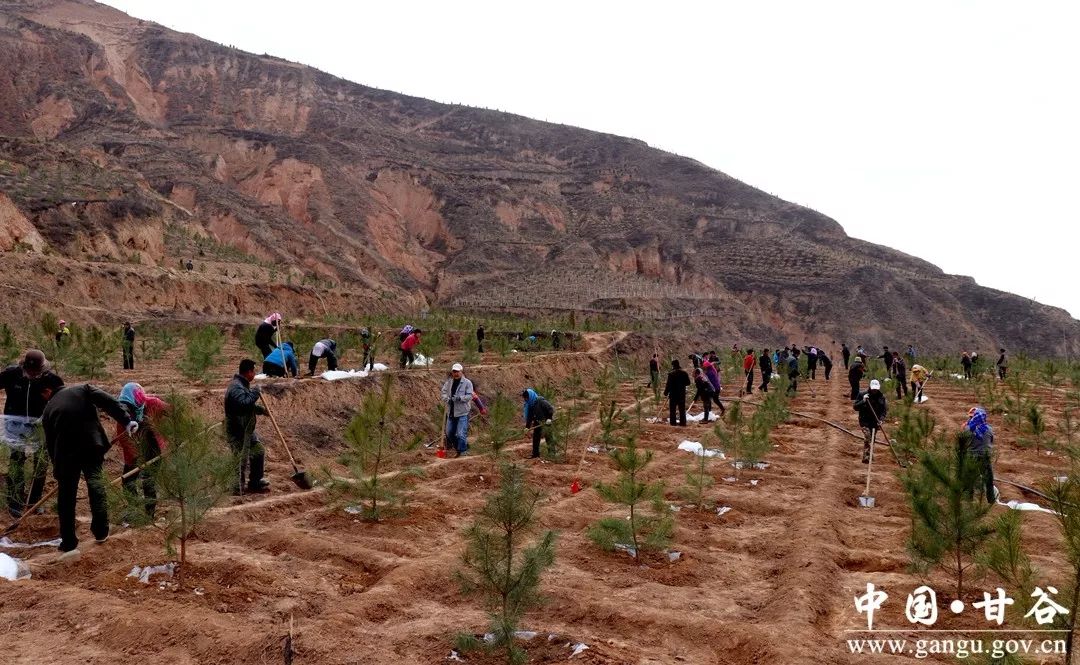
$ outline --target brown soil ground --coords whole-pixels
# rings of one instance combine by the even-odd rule
[[[530,663],[567,662],[573,643],[590,647],[569,663],[891,663],[906,658],[849,654],[845,640],[866,623],[852,601],[870,581],[891,595],[876,619],[879,627],[906,628],[905,595],[924,582],[936,588],[942,613],[936,628],[987,628],[970,609],[958,618],[947,611],[952,589],[948,575],[911,575],[905,545],[910,518],[891,455],[879,447],[872,492],[877,508],[859,508],[865,477],[858,440],[820,423],[793,417],[777,429],[767,469],[735,471],[727,462],[713,461],[711,500],[732,510],[721,516],[684,505],[676,493],[693,458],[676,447],[684,438],[709,443],[708,427],[646,424],[640,444],[656,454],[647,476],[667,482],[669,502],[679,507],[674,545],[681,559],[654,556],[637,565],[626,555],[600,552],[584,534],[601,515],[618,515],[590,486],[615,474],[602,454],[584,452],[593,430],[576,440],[567,465],[528,460],[524,437],[512,449],[544,492],[542,525],[558,531],[557,560],[542,582],[549,603],[525,617],[522,628],[540,633],[530,643]],[[406,514],[372,525],[328,504],[321,490],[302,492],[287,481],[290,471],[266,421],[259,428],[269,447],[272,494],[230,499],[203,523],[189,549],[185,584],[143,585],[125,576],[132,567],[168,561],[155,529],[120,529],[102,546],[92,543],[85,515],[80,513],[81,559],[58,565],[49,549],[8,551],[29,559],[34,579],[0,585],[0,652],[5,663],[285,663],[282,644],[293,620],[296,663],[446,663],[455,632],[485,630],[485,614],[475,602],[461,597],[452,578],[463,548],[462,532],[495,484],[489,458],[437,459],[431,450],[417,452],[405,462],[423,467]],[[281,381],[267,391],[286,434],[309,469],[335,465],[343,428],[362,396],[379,378],[331,383],[319,380]],[[470,372],[489,393],[580,374],[588,387],[619,335],[593,335],[586,352],[486,357]],[[1017,447],[1015,430],[994,417],[1000,453],[997,472],[1029,486],[1048,479],[1065,466],[1064,458]],[[791,407],[857,429],[843,379],[805,381]],[[1026,542],[1047,582],[1064,587],[1057,532],[1052,515],[1025,513]],[[445,367],[396,373],[401,398],[423,424]],[[964,385],[930,382],[928,407],[942,428],[959,426],[973,397]],[[131,378],[160,393],[183,384],[171,356],[105,383],[110,389]],[[208,417],[218,418],[222,388],[230,373],[223,370],[212,388],[189,389]],[[13,536],[23,542],[55,537],[55,518],[35,515]],[[972,582],[967,605],[999,583],[990,577]],[[633,381],[620,387],[620,406],[633,404]],[[1024,497],[1001,483],[1002,499]],[[574,495],[569,488],[576,477],[586,486]],[[1044,403],[1060,406],[1061,398],[1045,394]],[[498,662],[469,654],[467,663]],[[230,367],[242,351],[230,346]]]

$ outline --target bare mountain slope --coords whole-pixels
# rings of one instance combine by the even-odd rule
[[[656,150],[639,141],[478,109],[442,104],[361,86],[294,63],[246,53],[176,32],[85,0],[0,0],[0,134],[0,240],[0,248],[21,250],[11,261],[32,272],[42,250],[77,260],[139,263],[161,280],[196,279],[173,270],[184,256],[198,255],[201,272],[228,283],[234,302],[176,303],[183,310],[247,313],[262,305],[267,282],[332,287],[347,306],[419,307],[425,303],[459,306],[573,308],[663,319],[680,316],[727,333],[738,332],[765,341],[802,341],[805,334],[955,350],[958,344],[998,345],[1061,353],[1080,328],[1065,312],[982,287],[911,256],[850,238],[836,222],[817,212],[782,201],[692,160]],[[315,300],[298,293],[295,307],[315,311]],[[121,304],[130,311],[147,307],[142,301]]]

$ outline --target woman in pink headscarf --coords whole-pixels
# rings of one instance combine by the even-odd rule
[[[269,315],[259,326],[255,335],[255,343],[262,354],[264,360],[277,346],[275,338],[282,315],[276,312]]]
[[[124,385],[117,400],[128,413],[130,419],[139,423],[139,428],[134,437],[126,434],[126,425],[117,425],[117,437],[123,455],[125,475],[140,465],[160,455],[167,445],[165,440],[157,431],[154,424],[162,412],[168,408],[168,404],[155,395],[147,394],[139,383],[130,382]],[[142,475],[143,504],[148,518],[153,521],[156,504],[156,488],[152,474],[141,472],[132,475],[123,481],[124,490],[129,499],[129,506],[138,502],[138,479]],[[135,519],[135,515],[129,515],[129,520]]]

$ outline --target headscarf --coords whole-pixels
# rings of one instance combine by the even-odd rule
[[[272,325],[276,322],[280,321],[282,319],[282,315],[276,312],[269,315],[264,321],[264,322]]]
[[[987,422],[987,413],[983,407],[973,407],[969,412],[969,418],[966,425],[967,429],[978,439],[983,439],[991,429]]]
[[[123,386],[121,391],[118,397],[118,401],[130,405],[134,408],[136,421],[141,422],[143,418],[144,414],[146,398],[144,390],[140,384],[133,382],[129,382]]]
[[[523,415],[526,423],[529,423],[529,411],[531,406],[537,402],[538,394],[533,389],[529,388],[524,391],[526,393],[523,410]]]

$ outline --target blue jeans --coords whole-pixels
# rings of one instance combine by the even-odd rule
[[[453,443],[456,449],[459,453],[463,453],[467,451],[468,447],[467,443],[468,425],[468,415],[447,418],[446,439],[448,443]]]

